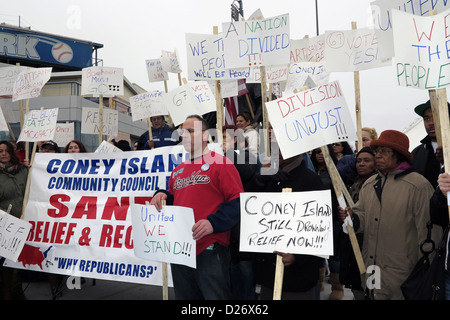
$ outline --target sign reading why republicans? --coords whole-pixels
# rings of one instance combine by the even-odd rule
[[[313,149],[319,147],[335,142],[348,140],[352,141],[356,140],[356,135],[353,122],[347,107],[339,82],[336,81],[331,83],[323,85],[266,103],[270,122],[274,130],[278,144],[283,155],[286,159]]]
[[[146,284],[161,284],[162,270],[160,263],[135,257],[133,249],[131,216],[129,212],[132,204],[148,205],[155,191],[167,187],[168,180],[173,169],[188,157],[183,146],[157,148],[146,152],[134,151],[115,153],[89,153],[63,154],[37,153],[33,166],[28,203],[25,211],[24,220],[31,224],[31,229],[24,247],[17,263],[7,260],[8,267],[59,274]]]
[[[393,29],[395,56],[395,62],[397,73],[397,81],[400,86],[410,87],[431,90],[450,86],[450,52],[448,38],[450,35],[450,9],[444,12],[433,16],[421,17],[406,13],[396,10],[392,10],[393,14]]]
[[[159,213],[154,206],[130,205],[133,229],[132,236],[133,236],[134,250],[136,256],[148,260],[185,265],[196,269],[196,242],[192,236],[192,228],[195,223],[194,214],[192,209],[178,206],[164,206]]]
[[[58,114],[58,107],[53,109],[41,110],[32,110],[25,115],[24,123],[18,139],[18,141],[36,142],[48,140],[53,140],[55,133]]]
[[[240,197],[241,211],[240,251],[271,253],[275,251],[296,254],[308,254],[322,256],[333,255],[333,224],[330,189],[321,191],[268,193],[242,193]]]
[[[222,24],[225,60],[227,64],[227,68],[242,68],[251,66],[256,67],[272,65],[288,65],[290,61],[290,45],[289,22],[289,14],[278,16],[261,20],[251,20],[245,21],[224,23]]]

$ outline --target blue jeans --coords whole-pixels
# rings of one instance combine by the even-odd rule
[[[171,266],[175,295],[176,300],[227,300],[231,299],[230,281],[230,256],[228,248],[222,246],[216,243],[212,250],[206,249],[196,257],[197,268],[195,269],[182,265],[172,264]]]
[[[445,300],[450,300],[450,274],[445,272],[444,274],[444,278],[445,294]]]
[[[231,287],[232,291],[233,299],[238,300],[254,300],[256,299],[254,278],[253,273],[253,261],[239,261],[237,262],[231,262]]]

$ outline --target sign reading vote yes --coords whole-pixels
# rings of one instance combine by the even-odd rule
[[[352,140],[356,140],[356,135],[353,122],[347,107],[347,106],[338,81],[323,85],[266,103],[270,121],[275,133],[283,157],[288,158],[334,142]]]
[[[202,115],[216,110],[216,101],[214,95],[206,81],[195,81],[197,82],[188,83],[173,90],[164,95],[164,104],[166,105],[175,126],[182,124],[188,115],[195,114]]]
[[[395,58],[397,74],[397,78],[399,86],[413,87],[430,90],[450,86],[450,53],[448,39],[450,36],[450,9],[444,12],[435,16],[421,17],[401,12],[397,10],[393,10],[393,17],[394,25],[393,29],[395,53]]]
[[[278,16],[261,20],[251,20],[243,22],[238,22],[222,23],[225,59],[227,63],[227,68],[242,68],[251,66],[256,67],[272,65],[276,65],[289,64],[290,58],[289,14]]]
[[[134,250],[136,256],[143,259],[162,262],[180,264],[196,268],[196,242],[192,237],[192,227],[195,223],[193,210],[189,208],[173,206],[165,206],[159,213],[154,206],[131,205],[132,231]]]
[[[240,199],[241,206],[240,251],[251,252],[264,252],[271,253],[275,251],[296,254],[307,254],[323,256],[333,255],[333,227],[330,189],[322,191],[267,193],[242,193]]]
[[[124,94],[123,81],[123,69],[119,68],[103,67],[99,67],[82,68],[82,86],[81,95],[87,95],[91,94],[95,96],[103,95],[104,97],[121,96]]]

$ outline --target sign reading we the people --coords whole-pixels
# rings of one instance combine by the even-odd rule
[[[398,85],[408,87],[412,87],[429,90],[447,87],[450,85],[450,53],[447,40],[450,35],[450,9],[437,15],[422,17],[406,13],[396,10],[392,10],[393,16],[393,31],[395,55],[394,59],[396,68],[396,73]]]
[[[323,256],[333,255],[333,224],[330,189],[322,191],[293,192],[273,193],[242,193],[240,198],[241,208],[240,251],[270,253],[277,251],[295,254],[307,254]]]
[[[228,68],[260,67],[262,66],[290,64],[290,42],[289,19],[289,14],[285,14],[260,20],[252,20],[235,22],[223,23],[222,26],[224,49],[224,56]]]
[[[280,149],[285,159],[331,143],[341,141],[352,141],[356,140],[356,132],[341,88],[338,81],[323,85],[266,103],[270,122],[271,122]]]
[[[193,208],[174,206],[164,206],[161,211],[157,211],[155,206],[131,205],[131,214],[133,229],[132,235],[135,255],[143,259],[162,262],[180,264],[196,268],[196,242],[192,236],[192,228],[195,223]]]

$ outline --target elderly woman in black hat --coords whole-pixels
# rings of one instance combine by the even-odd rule
[[[404,299],[400,286],[406,279],[421,256],[419,246],[422,241],[426,239],[427,233],[426,223],[430,219],[429,208],[429,200],[434,192],[433,188],[426,178],[414,171],[411,167],[412,156],[409,151],[409,138],[401,132],[393,130],[387,130],[382,132],[378,140],[373,140],[370,146],[375,156],[375,162],[379,173],[368,179],[361,189],[358,201],[353,208],[339,209],[340,216],[343,221],[348,213],[352,218],[355,231],[365,233],[361,250],[366,269],[376,272],[372,274],[368,273],[362,277],[362,284],[373,299],[382,300],[399,300]],[[440,239],[441,231],[433,228],[432,238],[435,242]]]

